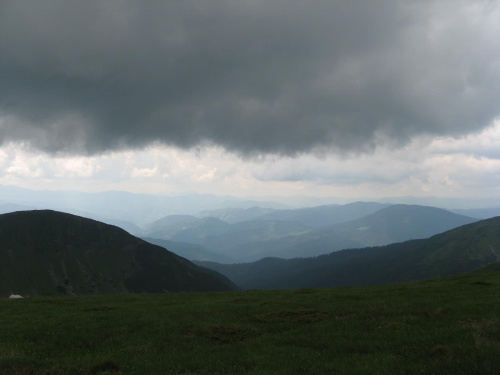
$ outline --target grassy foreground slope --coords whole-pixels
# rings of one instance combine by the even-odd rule
[[[0,300],[0,374],[34,375],[51,374],[313,374],[498,374],[500,361],[500,272],[481,272],[445,279],[383,286],[275,291],[255,291],[142,295],[110,295],[70,297],[41,297],[19,300]]]

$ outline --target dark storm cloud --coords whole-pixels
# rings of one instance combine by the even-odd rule
[[[488,125],[500,112],[498,104],[500,63],[498,49],[499,11],[492,2],[387,0],[355,1],[241,0],[125,1],[4,1],[0,2],[0,141],[24,141],[49,152],[96,153],[120,148],[139,147],[155,141],[187,148],[208,142],[245,155],[262,153],[293,154],[319,149],[337,152],[367,150],[382,139],[399,145],[417,134],[458,135],[476,131]]]

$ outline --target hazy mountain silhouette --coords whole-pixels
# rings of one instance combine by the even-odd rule
[[[256,260],[266,257],[276,257],[288,259],[299,257],[310,257],[328,253],[348,248],[356,248],[382,245],[414,239],[426,238],[456,227],[477,221],[477,219],[462,216],[439,208],[411,205],[391,205],[359,219],[313,230],[299,235],[290,236],[248,244],[244,247],[238,249],[233,252],[223,252],[229,256],[243,260]]]
[[[215,253],[222,254],[228,259],[240,259],[240,254],[244,253],[244,249],[251,243],[293,235],[305,233],[312,229],[298,222],[263,220],[257,220],[247,221],[230,224],[214,217],[198,218],[187,215],[175,215],[166,217],[155,222],[148,228],[146,237],[168,240],[185,243],[200,245]]]
[[[240,248],[246,246],[251,243],[264,239],[280,238],[292,234],[297,234],[306,232],[311,229],[299,223],[282,221],[258,220],[238,223],[230,225],[213,218],[202,219],[203,225],[184,230],[172,237],[172,240],[182,242],[196,243],[204,246],[213,251],[231,256],[241,253]]]
[[[314,207],[297,209],[277,210],[268,214],[261,216],[260,219],[267,220],[296,221],[308,226],[315,227],[322,227],[354,220],[365,216],[375,212],[383,208],[390,206],[390,204],[384,204],[372,202],[355,202],[350,204],[340,205],[326,205]]]
[[[288,206],[277,202],[248,200],[234,197],[191,193],[171,195],[166,196],[162,195],[139,194],[122,191],[108,191],[93,193],[74,191],[54,191],[25,189],[13,186],[0,185],[0,203],[14,203],[33,207],[68,212],[82,216],[77,212],[86,212],[98,217],[105,217],[111,219],[132,222],[140,227],[144,227],[158,219],[170,215],[196,215],[202,211],[220,209],[230,207],[239,208],[266,207],[280,209],[287,208]]]
[[[147,226],[145,230],[145,236],[153,238],[164,239],[166,240],[172,238],[176,234],[184,229],[199,225],[198,222],[201,220],[191,215],[169,215],[154,222]]]
[[[178,242],[166,240],[155,238],[143,237],[144,240],[148,242],[162,247],[168,249],[172,252],[180,256],[189,260],[204,261],[211,261],[223,263],[234,263],[235,259],[211,251],[207,249],[203,246],[198,244],[193,244],[182,242]]]
[[[498,216],[500,216],[500,207],[495,207],[491,208],[487,208],[469,209],[457,209],[449,210],[455,213],[475,218],[480,219],[485,219],[492,218]]]
[[[348,222],[337,225],[333,228],[336,233],[341,233],[343,237],[358,241],[366,246],[371,246],[382,245],[414,239],[426,238],[459,226],[472,223],[479,220],[477,219],[456,214],[440,208],[426,206],[397,204],[384,208],[374,213],[353,221]],[[328,231],[326,228],[323,233]]]
[[[312,258],[300,258],[287,260],[275,258],[266,258],[256,262],[241,264],[223,264],[204,262],[198,263],[224,274],[239,286],[245,289],[270,289],[343,286],[350,285],[365,285],[389,283],[436,278],[471,271],[500,261],[500,216],[459,227],[427,239],[414,240],[377,247],[345,250]]]
[[[258,219],[267,214],[277,211],[276,209],[268,208],[256,207],[241,209],[243,208],[228,208],[216,210],[209,210],[200,212],[199,217],[214,217],[224,221],[230,224],[233,224],[246,221],[250,221]]]
[[[199,216],[206,217],[210,216],[218,218],[231,224],[247,221],[258,220],[289,221],[298,222],[310,227],[322,227],[340,223],[357,219],[377,211],[390,205],[372,202],[356,202],[343,205],[335,204],[293,209],[275,209],[255,207],[246,209],[242,209],[232,208],[202,212]]]

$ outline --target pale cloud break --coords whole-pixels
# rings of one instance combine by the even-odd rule
[[[483,197],[500,197],[500,121],[478,134],[455,138],[446,137],[440,138],[421,137],[400,148],[379,147],[372,152],[348,157],[334,154],[315,155],[305,154],[296,157],[264,156],[257,158],[243,159],[218,147],[206,147],[195,152],[157,144],[138,150],[116,151],[100,155],[86,156],[56,156],[31,149],[25,145],[11,143],[0,148],[0,184],[22,186],[28,188],[56,190],[61,189],[71,189],[88,191],[123,190],[141,193],[165,194],[187,192],[193,192],[240,196],[300,196],[336,197],[350,199],[373,199],[390,196]]]

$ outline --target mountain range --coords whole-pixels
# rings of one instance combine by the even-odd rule
[[[316,257],[301,259],[291,259],[265,258],[253,263],[233,264],[220,264],[212,262],[196,262],[199,264],[224,274],[239,286],[245,289],[266,289],[309,288],[380,284],[437,278],[472,271],[500,261],[500,216],[462,226],[427,239],[414,240],[382,246],[339,251]]]
[[[13,293],[26,295],[128,293],[179,291],[205,291],[245,289],[274,289],[376,284],[434,278],[473,270],[500,260],[500,217],[481,221],[432,207],[391,205],[354,220],[313,229],[299,221],[257,220],[243,221],[231,224],[214,217],[198,218],[189,215],[165,217],[150,228],[160,232],[169,226],[171,239],[146,238],[140,239],[115,226],[70,214],[48,210],[28,210],[0,215],[0,297]],[[253,247],[256,255],[270,249],[289,257],[300,252],[307,257],[286,259],[268,257],[252,263],[222,264],[236,261],[233,256]],[[173,250],[198,260],[196,265],[168,250]],[[178,242],[181,240],[199,241],[195,243]],[[314,256],[316,251],[327,255]]]
[[[98,217],[106,222],[113,220],[124,222],[129,222],[139,227],[145,226],[165,216],[183,214],[196,215],[205,210],[212,210],[230,207],[237,208],[264,207],[278,209],[288,208],[289,206],[275,202],[252,200],[233,197],[191,193],[167,195],[160,195],[140,194],[121,191],[108,191],[93,193],[74,191],[52,191],[25,189],[13,186],[0,185],[0,204],[15,204],[38,209],[50,209],[91,218]]]
[[[456,228],[463,228],[500,212],[497,208],[457,209],[452,211],[426,206],[369,202],[334,204],[294,209],[275,203],[196,194],[173,197],[160,197],[120,192],[89,193],[69,192],[42,192],[1,186],[0,213],[17,212],[0,216],[0,295],[11,293],[40,294],[76,294],[205,290],[230,290],[236,288],[226,277],[193,264],[188,259],[220,271],[239,286],[246,288],[301,287],[300,280],[318,286],[347,282],[357,284],[402,281],[447,273],[439,256],[426,261],[424,269],[436,271],[429,274],[417,270],[420,263],[405,263],[407,256],[421,257],[409,243],[419,243],[419,249],[435,247],[408,240],[426,239]],[[445,261],[451,265],[451,272],[477,266],[473,259],[454,254],[458,258]],[[489,262],[496,253],[495,239],[490,235],[489,251],[475,255],[481,264]],[[395,275],[389,264],[398,264],[405,269],[405,275]],[[48,210],[33,210],[43,206],[60,207],[65,213]],[[351,265],[367,270],[362,277]],[[461,242],[453,242],[456,250],[468,237],[464,235]],[[466,259],[463,269],[456,264],[458,259]],[[319,261],[327,268],[323,271],[316,267]],[[476,231],[467,234],[477,239]],[[372,265],[378,265],[378,272],[371,269]],[[406,249],[403,255],[396,248]],[[367,261],[367,256],[378,253]]]
[[[168,216],[152,224],[147,232],[147,238],[156,238],[199,245],[206,249],[209,253],[218,254],[237,262],[253,261],[267,257],[291,258],[316,256],[348,248],[356,248],[381,245],[413,239],[425,238],[465,224],[479,220],[438,208],[412,205],[384,205],[367,202],[359,202],[342,206],[322,206],[305,209],[289,210],[276,210],[251,221],[238,221],[231,224],[214,217],[198,218],[186,215]],[[204,260],[221,261],[215,259],[205,258]],[[229,210],[233,213],[245,211]]]
[[[293,209],[275,209],[255,207],[244,209],[232,208],[201,212],[199,216],[204,217],[215,217],[231,224],[254,220],[292,221],[297,222],[309,227],[323,227],[357,219],[377,211],[391,205],[372,202],[355,202],[343,205],[335,204]]]

